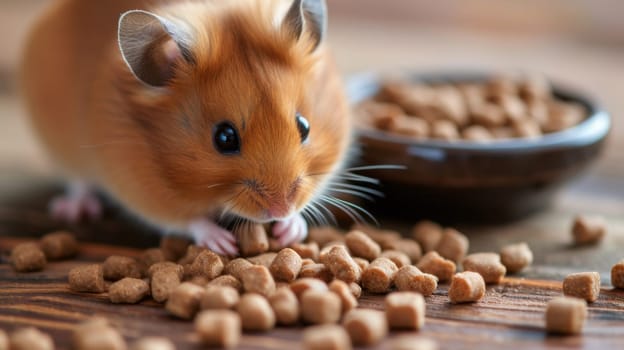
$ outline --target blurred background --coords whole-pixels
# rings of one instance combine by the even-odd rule
[[[577,191],[604,191],[607,197],[616,200],[624,198],[624,186],[615,186],[617,179],[624,178],[622,168],[624,144],[620,119],[624,112],[624,22],[620,19],[624,11],[624,2],[616,0],[528,0],[522,1],[500,0],[452,0],[436,1],[414,0],[328,0],[330,11],[329,40],[344,76],[362,71],[394,72],[406,69],[421,71],[470,68],[500,72],[521,70],[541,72],[559,81],[588,92],[599,100],[614,117],[614,128],[606,151],[596,167],[572,190]],[[16,70],[19,65],[19,53],[29,26],[50,0],[0,0],[0,76],[0,190],[10,190],[25,183],[24,178],[48,174],[50,168],[29,131],[17,91]],[[614,208],[606,200],[605,211]]]

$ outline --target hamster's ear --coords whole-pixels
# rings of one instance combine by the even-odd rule
[[[183,59],[192,63],[192,57],[190,53],[191,35],[181,26],[150,12],[139,10],[132,10],[121,15],[118,27],[118,42],[123,58],[134,75],[145,84],[152,86],[163,86],[173,77],[174,66],[178,61]]]
[[[285,17],[283,23],[287,30],[291,33],[295,40],[299,39],[305,30],[309,31],[310,35],[314,41],[313,51],[320,45],[324,38],[327,26],[327,8],[325,0],[294,0]]]

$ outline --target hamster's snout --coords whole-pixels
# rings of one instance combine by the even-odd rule
[[[296,180],[285,186],[280,186],[280,188],[271,188],[262,182],[255,180],[248,180],[244,181],[245,185],[251,190],[251,195],[260,208],[262,219],[269,220],[283,219],[290,216],[295,209],[295,205],[297,194],[301,186],[302,180],[298,176]]]

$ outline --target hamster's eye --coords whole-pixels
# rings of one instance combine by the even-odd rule
[[[213,132],[213,141],[214,145],[218,152],[222,154],[229,155],[236,154],[240,153],[240,141],[238,133],[235,127],[231,123],[227,122],[221,122],[214,127]]]
[[[297,127],[299,131],[301,138],[301,142],[303,143],[307,140],[309,135],[310,127],[308,120],[303,116],[299,113],[296,114],[296,119]]]

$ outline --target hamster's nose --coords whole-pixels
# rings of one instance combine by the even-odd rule
[[[264,205],[264,210],[268,218],[273,219],[280,219],[289,216],[293,211],[295,206],[294,202],[295,202],[296,195],[299,190],[301,183],[301,179],[298,177],[295,181],[288,185],[279,189],[270,189],[262,183],[254,180],[246,181],[247,186],[261,198]]]

